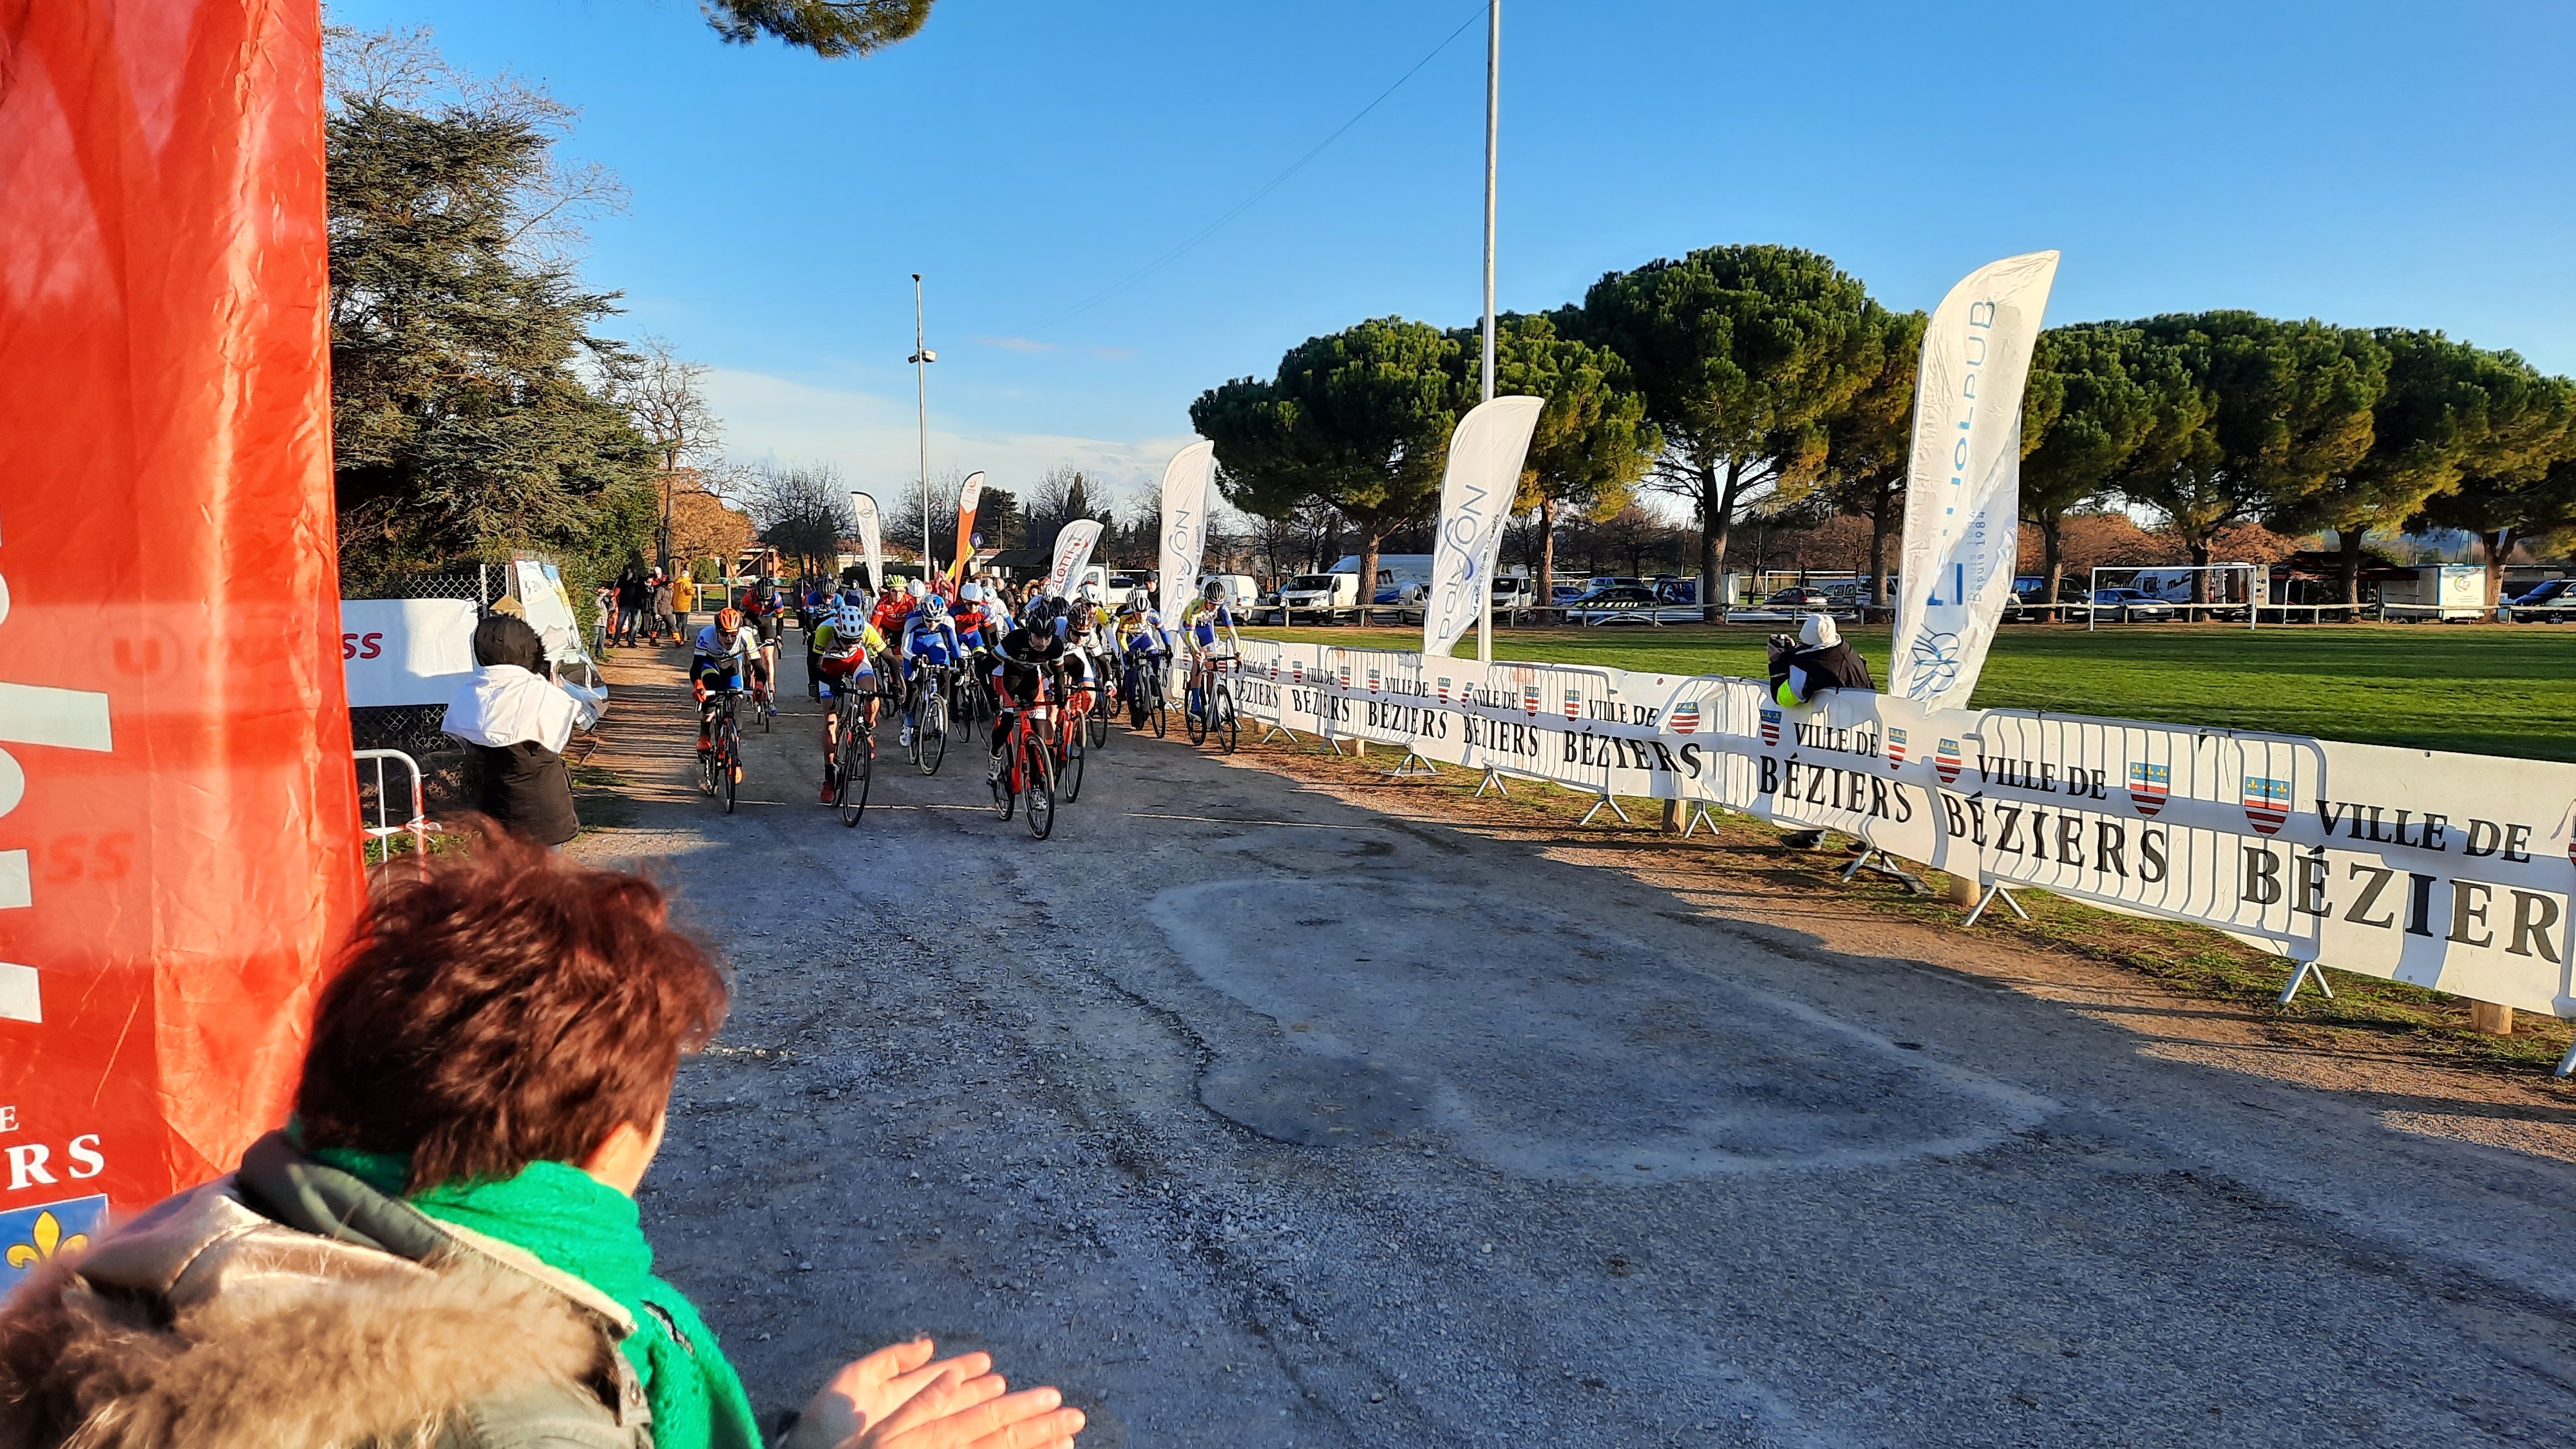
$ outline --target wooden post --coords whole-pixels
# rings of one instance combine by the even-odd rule
[[[1981,892],[1977,877],[1973,873],[1961,874],[1953,872],[1948,876],[1949,884],[1947,899],[1954,904],[1973,908],[1978,902]]]
[[[2509,1006],[2474,1000],[2470,1000],[2470,1018],[2472,1028],[2480,1033],[2501,1036],[2512,1035],[2514,1010]]]
[[[1684,828],[1685,812],[1685,803],[1677,797],[1663,801],[1661,829],[1666,833],[1679,833]]]

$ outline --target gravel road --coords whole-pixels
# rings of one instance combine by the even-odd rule
[[[753,734],[744,807],[728,818],[687,788],[686,712],[674,668],[628,650],[607,760],[628,777],[623,822],[585,835],[576,854],[659,869],[734,963],[735,1011],[717,1046],[682,1070],[665,1152],[641,1198],[663,1272],[699,1299],[767,1411],[799,1403],[837,1360],[913,1330],[991,1352],[1016,1383],[1054,1382],[1092,1417],[1084,1446],[2403,1445],[2567,1442],[2576,1428],[2576,1172],[2561,1162],[2389,1130],[2384,1103],[2141,1054],[2132,1033],[1931,961],[1866,955],[1724,920],[1626,874],[1549,859],[1535,848],[1365,810],[1250,765],[1118,731],[1046,843],[988,810],[979,750],[954,751],[936,779],[905,772],[889,723],[876,803],[854,830],[814,803],[817,721],[795,678],[776,735]]]

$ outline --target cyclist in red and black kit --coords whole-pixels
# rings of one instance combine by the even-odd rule
[[[1069,651],[1056,622],[1061,600],[1040,598],[1024,608],[1019,624],[993,650],[994,667],[991,675],[999,703],[990,743],[992,762],[988,780],[999,781],[1011,732],[1020,708],[1039,699],[1042,678],[1049,675],[1065,676],[1078,685],[1085,677],[1082,656]]]

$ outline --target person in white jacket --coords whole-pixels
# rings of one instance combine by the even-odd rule
[[[541,639],[524,620],[496,613],[478,624],[473,642],[479,667],[474,679],[449,702],[441,730],[472,746],[483,769],[478,807],[508,830],[552,847],[575,838],[579,825],[563,751],[579,721],[580,705],[550,677]]]

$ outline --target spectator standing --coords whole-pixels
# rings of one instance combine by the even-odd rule
[[[652,595],[653,631],[657,643],[666,637],[676,642],[679,636],[679,628],[675,610],[673,582],[656,570]]]
[[[695,586],[692,574],[684,567],[673,578],[673,588],[675,637],[684,643],[689,637],[690,616],[695,604]]]
[[[594,589],[594,600],[598,615],[595,631],[596,642],[593,654],[603,656],[615,638],[618,609],[617,590],[614,582],[603,582]]]
[[[540,636],[522,619],[498,613],[480,622],[473,638],[478,667],[474,680],[448,704],[442,731],[462,740],[475,752],[481,775],[479,809],[511,831],[543,846],[561,845],[578,835],[579,823],[563,751],[579,719],[580,705],[551,679]]]
[[[236,1171],[166,1200],[87,1250],[49,1260],[0,1309],[0,1444],[16,1449],[439,1445],[441,1449],[758,1449],[762,1442],[744,1387],[696,1307],[656,1276],[633,1196],[658,1151],[678,1063],[714,1036],[727,1006],[723,976],[702,945],[670,924],[661,892],[640,877],[589,870],[503,835],[470,849],[387,869],[319,1002],[289,1124],[250,1146]],[[1069,1449],[1084,1417],[1049,1387],[1011,1394],[982,1352],[935,1362],[927,1339],[884,1348],[842,1368],[785,1432],[778,1449]]]
[[[638,628],[650,603],[649,589],[638,566],[630,563],[621,575],[618,588],[619,608],[619,643],[630,648],[635,644]]]

